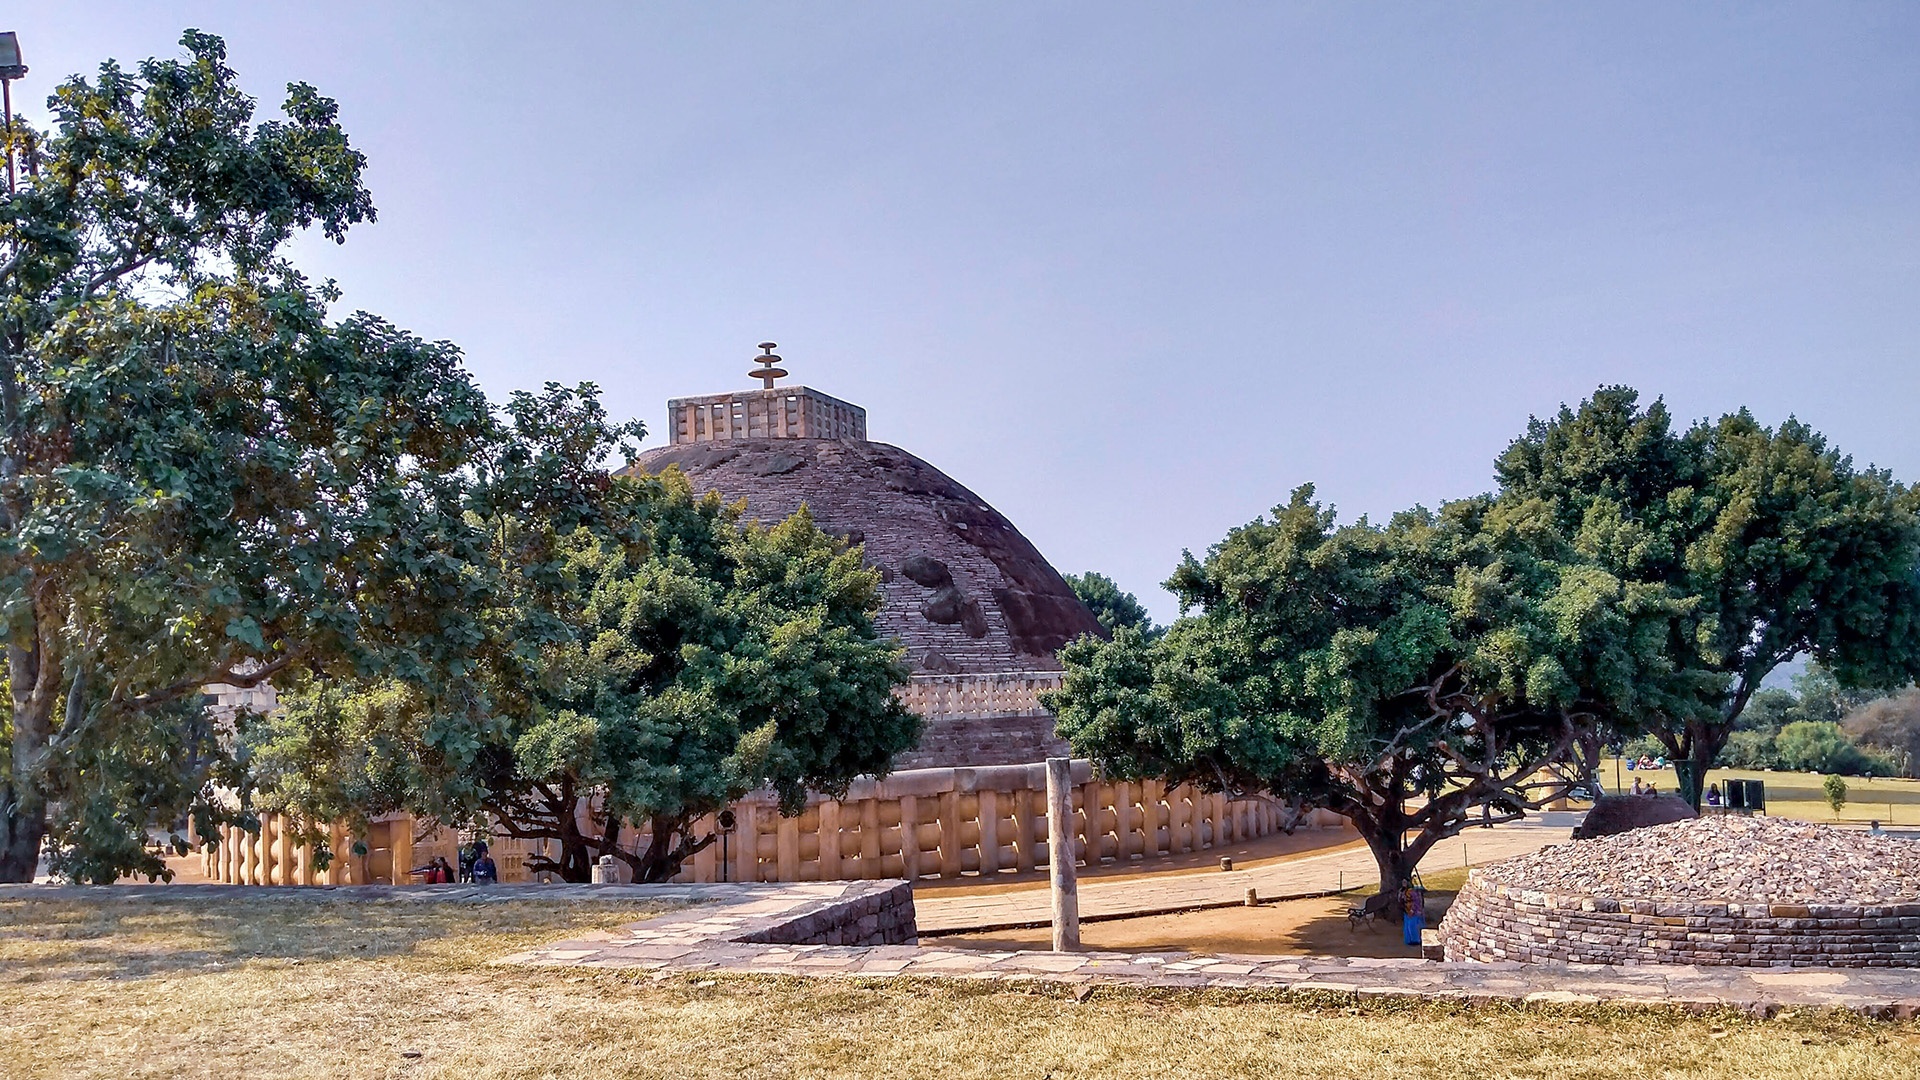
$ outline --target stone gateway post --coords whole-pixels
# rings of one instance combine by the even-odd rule
[[[1046,761],[1048,812],[1048,854],[1051,888],[1052,944],[1054,951],[1076,951],[1080,946],[1075,839],[1073,824],[1071,758],[1050,756]]]

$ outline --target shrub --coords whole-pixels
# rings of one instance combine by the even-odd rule
[[[1846,801],[1848,792],[1846,782],[1838,775],[1827,775],[1823,781],[1823,792],[1836,817]]]

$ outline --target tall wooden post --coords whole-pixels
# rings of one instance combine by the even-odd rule
[[[1080,947],[1079,916],[1077,898],[1077,875],[1072,798],[1071,759],[1062,757],[1047,758],[1047,777],[1049,856],[1051,891],[1052,941],[1054,951],[1074,951]]]

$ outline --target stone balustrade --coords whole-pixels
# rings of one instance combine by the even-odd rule
[[[1047,714],[1039,700],[1039,694],[1060,689],[1063,677],[1061,672],[1038,671],[984,674],[950,675],[916,675],[895,692],[908,710],[926,718],[981,716],[1026,716]]]
[[[771,792],[756,793],[731,806],[736,827],[690,858],[676,882],[773,882],[941,878],[1035,871],[1049,865],[1044,764],[1024,765],[910,770],[855,782],[841,800],[813,796],[801,814],[783,818]],[[1271,835],[1285,828],[1282,809],[1270,799],[1206,793],[1190,786],[1099,779],[1085,760],[1073,762],[1075,859],[1083,864],[1159,859]],[[408,871],[438,855],[457,865],[457,838],[452,830],[398,816],[374,822],[356,835],[339,824],[328,829],[328,845],[336,857],[327,871],[316,870],[291,821],[277,815],[266,817],[257,836],[229,826],[225,842],[206,854],[209,879],[239,884],[405,884]],[[531,881],[524,862],[541,844],[499,837],[489,842],[502,882]],[[1296,827],[1339,828],[1344,818],[1317,810]],[[695,822],[696,836],[716,831],[716,815]]]
[[[696,854],[676,881],[803,881],[872,878],[941,878],[1031,871],[1048,865],[1044,764],[905,770],[881,780],[858,780],[841,801],[815,797],[797,817],[781,817],[770,792],[752,796],[732,806],[736,824],[733,834]],[[1150,860],[1270,835],[1283,829],[1280,808],[1265,798],[1235,799],[1153,781],[1134,783],[1097,779],[1087,761],[1074,762],[1075,855],[1080,863]],[[1315,828],[1339,827],[1345,819],[1318,811],[1304,825]],[[696,836],[714,829],[712,817],[696,822]]]

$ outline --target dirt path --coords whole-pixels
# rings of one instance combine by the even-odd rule
[[[1229,872],[1216,870],[1181,874],[1143,874],[1098,877],[1080,882],[1079,901],[1082,917],[1156,913],[1241,902],[1250,888],[1263,898],[1299,896],[1373,882],[1378,875],[1372,857],[1364,847],[1346,846],[1334,850],[1303,854]],[[915,902],[917,923],[922,934],[1006,928],[1047,922],[1049,899],[1044,881],[1032,885],[994,888],[990,891],[956,889],[916,891]],[[1581,813],[1544,813],[1537,818],[1485,830],[1475,829],[1435,845],[1423,864],[1429,871],[1495,861],[1566,841]]]

